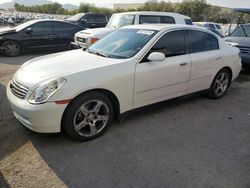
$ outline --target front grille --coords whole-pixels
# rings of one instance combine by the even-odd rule
[[[241,53],[243,54],[247,54],[250,53],[250,48],[246,47],[238,46],[238,48],[239,48]]]
[[[79,42],[83,43],[87,43],[87,42],[86,38],[77,37],[76,40]]]
[[[12,80],[10,84],[10,89],[13,94],[17,97],[23,99],[24,99],[29,89],[26,87],[18,83],[13,80]]]

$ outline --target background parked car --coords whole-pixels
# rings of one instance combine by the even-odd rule
[[[75,42],[70,44],[73,49],[83,47],[81,48],[86,48],[91,44],[95,42],[106,35],[121,27],[129,25],[144,24],[181,24],[192,25],[192,20],[190,17],[183,15],[175,13],[165,12],[155,12],[146,11],[142,12],[131,12],[117,13],[112,15],[106,27],[104,28],[91,29],[78,32],[75,36]]]
[[[59,51],[68,49],[71,41],[73,41],[74,35],[77,32],[84,29],[78,25],[73,24],[68,22],[56,20],[33,20],[35,21],[30,21],[20,25],[14,28],[4,28],[0,29],[0,49],[4,52],[6,56],[18,56],[20,53],[28,51],[47,50],[54,50]]]
[[[226,38],[225,39],[228,43],[239,48],[240,50],[240,55],[242,59],[242,65],[245,69],[246,68],[250,69],[250,23],[242,25],[241,25],[235,30]]]
[[[194,26],[195,25],[207,28],[208,29],[213,31],[217,31],[217,33],[220,32],[218,33],[223,34],[222,28],[220,24],[219,23],[207,22],[194,22]]]
[[[80,13],[68,18],[67,21],[72,22],[76,24],[78,24],[85,28],[94,28],[105,27],[108,22],[109,17],[108,16],[104,14],[90,13]]]

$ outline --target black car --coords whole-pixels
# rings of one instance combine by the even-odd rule
[[[250,69],[250,23],[248,24],[246,24],[238,26],[237,29],[236,29],[226,38],[224,39],[232,45],[238,47],[240,50],[240,55],[242,59],[242,64],[243,68],[247,68]]]
[[[96,28],[105,27],[110,17],[104,14],[92,13],[79,13],[67,19],[68,22],[72,22],[73,23],[78,24],[85,28]]]
[[[21,53],[31,51],[51,50],[60,51],[68,49],[70,42],[72,42],[74,38],[74,34],[79,31],[83,30],[83,27],[68,22],[56,20],[33,20],[20,25],[14,28],[4,28],[0,29],[0,50],[7,56],[17,56]]]

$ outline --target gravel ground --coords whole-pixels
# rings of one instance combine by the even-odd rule
[[[103,136],[90,142],[81,143],[70,140],[64,134],[54,135],[44,135],[31,133],[20,125],[12,116],[5,94],[5,87],[15,71],[21,64],[30,59],[40,55],[28,55],[15,58],[6,58],[0,55],[0,169],[0,187],[117,187],[177,187],[198,188],[202,187],[211,188],[215,187],[226,188],[250,188],[250,75],[250,71],[242,71],[238,79],[232,83],[231,89],[225,97],[219,100],[211,100],[198,94],[190,95],[136,110],[129,114],[123,123],[115,122]]]

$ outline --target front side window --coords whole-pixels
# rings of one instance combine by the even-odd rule
[[[151,30],[129,29],[122,29],[115,31],[105,37],[88,48],[87,52],[92,53],[110,58],[112,58],[123,59],[132,57],[140,51],[149,41],[157,32],[158,31]]]
[[[240,26],[229,36],[232,37],[250,37],[250,25],[242,25],[244,26]]]
[[[41,23],[37,23],[29,27],[32,28],[34,33],[48,33],[52,32],[52,26],[51,22],[39,22]]]
[[[194,53],[207,51],[219,49],[218,40],[213,36],[207,33],[199,31],[188,31],[189,50],[190,53]]]
[[[145,15],[141,15],[139,19],[139,23],[142,24],[150,24],[157,23],[155,24],[166,23],[175,23],[175,22],[174,18],[167,16],[157,16]]]
[[[156,43],[152,48],[150,52],[160,52],[164,53],[166,57],[176,56],[179,55],[183,55],[187,53],[187,50],[185,36],[185,31],[173,31],[163,35]]]

